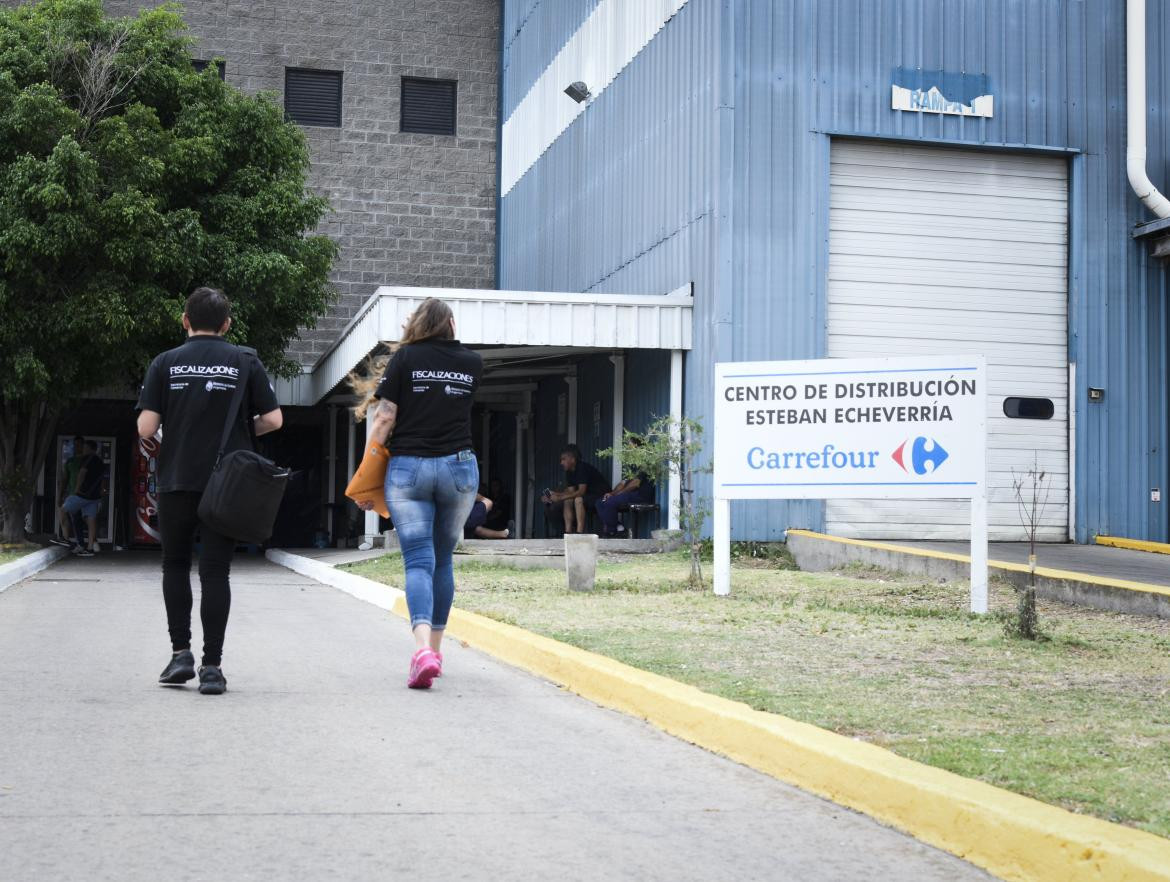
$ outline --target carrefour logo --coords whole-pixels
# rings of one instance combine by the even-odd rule
[[[753,470],[826,469],[836,470],[855,469],[876,469],[880,451],[859,449],[840,449],[830,443],[819,449],[805,450],[767,450],[762,447],[752,447],[747,453],[747,466]]]
[[[892,453],[892,458],[903,471],[921,476],[933,473],[949,458],[949,454],[936,440],[922,436],[905,441]]]
[[[747,450],[746,463],[751,470],[872,470],[878,468],[880,452],[876,450],[838,448],[831,443],[809,450],[768,450],[758,445]],[[934,439],[921,436],[902,442],[890,456],[905,473],[921,476],[933,474],[949,457],[948,452]]]

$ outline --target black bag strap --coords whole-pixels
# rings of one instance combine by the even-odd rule
[[[230,437],[232,428],[241,406],[249,378],[250,360],[245,352],[238,347],[234,347],[239,357],[240,364],[236,387],[233,394],[213,469],[217,468],[223,456]]]

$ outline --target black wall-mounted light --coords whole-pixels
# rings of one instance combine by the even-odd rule
[[[590,98],[591,94],[586,84],[582,81],[576,81],[565,88],[564,92],[571,98],[578,103],[582,103]]]
[[[1102,388],[1089,387],[1088,392],[1088,400],[1091,402],[1098,403],[1103,401],[1105,396],[1105,390]]]

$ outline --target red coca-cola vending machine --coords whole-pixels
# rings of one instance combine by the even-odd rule
[[[131,466],[131,503],[134,509],[133,540],[134,545],[159,545],[161,540],[158,530],[157,469],[157,461],[160,444],[155,438],[138,439]]]

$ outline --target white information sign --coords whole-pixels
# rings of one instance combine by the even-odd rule
[[[983,357],[917,358],[720,363],[715,365],[714,495],[715,499],[716,592],[729,591],[729,499],[928,498],[972,499],[972,609],[986,612],[986,369]]]

